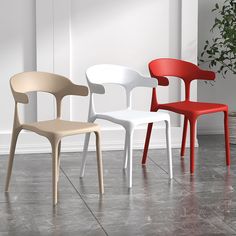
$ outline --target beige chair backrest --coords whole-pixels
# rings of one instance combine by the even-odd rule
[[[98,175],[100,192],[102,195],[104,191],[103,182],[102,165],[100,145],[100,129],[98,125],[92,123],[63,120],[60,119],[61,113],[61,102],[64,96],[69,95],[75,95],[84,96],[88,95],[88,87],[74,84],[68,79],[62,76],[50,73],[40,72],[25,72],[13,76],[10,80],[10,85],[15,101],[15,110],[11,144],[10,151],[8,168],[5,189],[5,191],[8,191],[12,169],[16,145],[19,133],[23,130],[26,130],[34,132],[48,139],[51,145],[52,151],[52,168],[53,202],[54,206],[57,202],[57,197],[59,176],[60,164],[60,159],[61,141],[63,137],[90,132],[94,132],[96,136],[96,146],[98,165]],[[56,98],[57,106],[57,118],[41,122],[25,123],[21,123],[19,119],[18,108],[18,103],[23,103],[25,104],[29,102],[27,94],[29,92],[35,92],[33,91],[50,93]]]
[[[87,96],[88,94],[88,88],[85,86],[77,85],[73,84],[70,80],[65,77],[55,74],[44,72],[37,72],[25,72],[18,74],[14,75],[10,80],[10,84],[13,95],[16,103],[22,103],[26,104],[29,102],[28,98],[27,93],[36,91],[39,92],[46,92],[54,95],[56,99],[57,105],[57,117],[61,117],[61,102],[64,96],[70,95],[74,95]]]

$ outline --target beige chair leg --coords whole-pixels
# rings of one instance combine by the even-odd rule
[[[102,156],[100,146],[100,134],[99,132],[95,132],[96,138],[96,144],[97,160],[98,174],[99,184],[99,188],[100,194],[103,194],[104,192],[103,175],[103,171]]]
[[[56,205],[57,203],[57,192],[58,188],[57,190],[58,184],[57,180],[58,178],[58,158],[59,154],[58,156],[59,146],[59,142],[53,142],[51,143],[52,149],[52,184],[53,190],[52,188],[53,192],[53,205]]]
[[[10,151],[8,166],[6,181],[5,187],[5,191],[8,192],[9,186],[12,170],[14,158],[16,145],[18,136],[20,132],[19,130],[13,129],[11,142]]]
[[[58,161],[57,166],[58,164],[57,173],[57,183],[59,181],[60,171],[60,160],[61,146],[61,142],[60,140],[58,147]]]

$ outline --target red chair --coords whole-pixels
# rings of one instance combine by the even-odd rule
[[[190,101],[190,85],[192,81],[196,79],[203,80],[215,80],[215,73],[210,71],[206,71],[202,70],[197,66],[189,62],[183,61],[182,60],[163,58],[165,59],[158,59],[154,60],[149,63],[149,68],[151,76],[158,80],[159,85],[164,86],[169,86],[169,80],[164,76],[173,76],[178,77],[184,81],[185,87],[185,100],[178,102],[163,104],[158,104],[156,93],[156,88],[153,89],[151,107],[151,111],[156,111],[160,109],[167,110],[180,114],[184,115],[184,126],[182,139],[181,154],[182,158],[185,153],[185,149],[187,130],[188,120],[190,124],[190,171],[192,175],[194,172],[194,156],[195,136],[196,124],[197,118],[201,115],[212,113],[220,112],[224,112],[225,145],[226,153],[226,165],[229,166],[230,164],[230,147],[229,142],[228,119],[228,106],[223,104],[206,103]],[[148,126],[142,161],[142,165],[146,163],[147,155],[151,133],[153,124],[151,122]]]

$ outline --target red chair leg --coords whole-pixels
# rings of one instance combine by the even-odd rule
[[[194,172],[194,159],[195,143],[196,127],[196,119],[191,119],[190,122],[190,173],[193,174]]]
[[[187,132],[188,124],[188,120],[185,115],[184,121],[184,125],[182,137],[181,153],[181,157],[184,157],[185,153],[186,140]]]
[[[149,145],[150,141],[151,134],[153,125],[153,123],[149,123],[148,125],[148,129],[147,130],[145,143],[143,155],[142,162],[143,165],[147,163],[146,162],[148,150]]]
[[[225,111],[224,114],[224,126],[225,138],[225,142],[226,158],[226,165],[229,166],[230,164],[230,144],[229,135],[228,120],[228,111]]]

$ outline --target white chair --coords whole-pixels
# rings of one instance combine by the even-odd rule
[[[132,102],[131,94],[132,90],[137,87],[148,87],[153,88],[157,86],[157,80],[152,78],[147,78],[142,76],[137,72],[123,66],[104,64],[93,66],[87,69],[86,74],[87,80],[90,90],[90,105],[88,117],[88,122],[93,122],[97,119],[103,119],[122,125],[126,131],[125,143],[124,158],[124,168],[127,168],[127,162],[128,164],[128,185],[130,189],[132,186],[132,144],[134,128],[138,125],[162,121],[165,121],[166,127],[166,139],[168,154],[169,174],[169,178],[172,179],[172,158],[171,149],[170,126],[170,115],[164,112],[155,112],[132,110],[131,107]],[[94,105],[94,94],[105,94],[105,89],[103,84],[116,84],[124,87],[126,91],[127,103],[127,109],[102,113],[96,113]],[[82,165],[80,175],[82,178],[84,175],[86,161],[86,157],[90,136],[88,132],[85,137]]]

